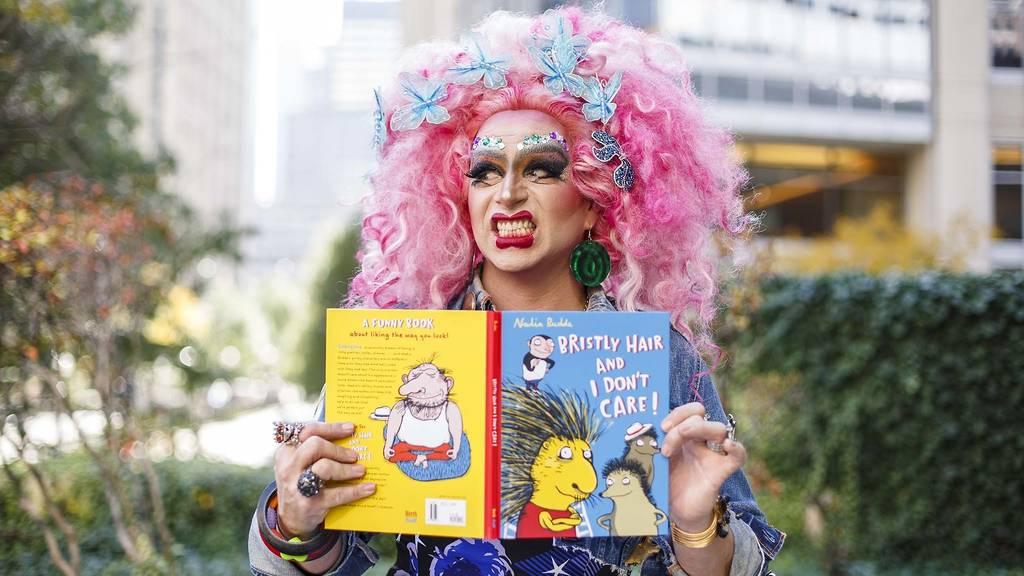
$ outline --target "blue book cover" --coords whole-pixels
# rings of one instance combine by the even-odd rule
[[[501,517],[503,538],[561,538],[668,534],[668,462],[660,453],[660,421],[669,413],[669,314],[654,312],[502,312],[501,331]]]

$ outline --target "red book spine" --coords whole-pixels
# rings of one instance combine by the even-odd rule
[[[500,539],[501,518],[500,501],[501,477],[500,479],[501,453],[501,316],[499,312],[488,312],[487,359],[488,410],[487,425],[487,441],[485,477],[485,525],[484,529],[485,539]]]

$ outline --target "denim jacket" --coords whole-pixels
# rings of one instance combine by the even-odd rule
[[[554,539],[549,548],[522,562],[513,561],[511,574],[532,576],[534,569],[530,563],[542,557],[547,569],[557,564],[554,560],[570,561],[581,567],[577,572],[565,572],[571,576],[578,574],[609,574],[626,573],[643,576],[686,574],[675,564],[670,538],[606,537],[600,538]],[[731,575],[762,576],[769,574],[768,563],[782,549],[785,534],[768,524],[756,503],[749,484],[741,469],[725,480],[720,492],[728,498],[735,544]],[[699,399],[690,385],[691,378],[697,377],[696,389],[711,419],[725,423],[726,417],[721,401],[704,362],[690,342],[673,328],[670,339],[671,361],[671,386],[670,403],[672,408]],[[429,560],[456,540],[401,536],[395,539],[399,550],[398,561],[388,574],[433,576]],[[373,534],[346,533],[346,545],[338,564],[328,575],[361,575],[378,561],[378,556],[368,543]],[[250,569],[255,576],[301,574],[297,567],[268,551],[257,533],[255,515],[249,533]],[[486,308],[489,298],[476,281],[450,308],[461,308],[464,300],[473,308]],[[588,311],[615,311],[614,304],[598,289],[588,297]],[[315,417],[322,421],[324,417],[322,393]],[[514,542],[500,542],[496,546],[514,546]]]

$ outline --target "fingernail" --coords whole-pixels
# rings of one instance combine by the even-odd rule
[[[354,472],[361,476],[365,474],[365,467],[362,465],[358,465],[358,464],[353,467]]]
[[[343,432],[346,433],[350,433],[354,431],[354,424],[352,423],[343,423],[341,427]]]
[[[362,483],[362,488],[363,492],[369,494],[373,493],[376,489],[376,485],[373,483],[364,483],[363,485]]]

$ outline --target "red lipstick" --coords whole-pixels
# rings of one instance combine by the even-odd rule
[[[500,249],[513,248],[528,248],[533,245],[534,239],[532,213],[524,210],[511,215],[496,213],[492,215],[492,230],[496,236],[495,241],[496,247]],[[513,234],[506,230],[503,235],[499,231],[502,223],[509,221],[526,221],[529,223],[526,228],[518,228],[518,233]]]

